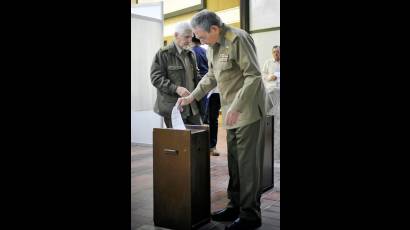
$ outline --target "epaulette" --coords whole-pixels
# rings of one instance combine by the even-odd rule
[[[170,46],[168,45],[166,46],[164,46],[160,48],[161,51],[165,51],[169,50]]]
[[[225,35],[225,39],[231,42],[235,41],[234,40],[237,36],[236,34],[231,31],[233,30],[230,30],[226,32]]]

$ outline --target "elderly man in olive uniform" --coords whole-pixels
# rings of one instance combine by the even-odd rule
[[[249,34],[242,30],[226,26],[215,13],[204,10],[193,16],[191,23],[194,33],[201,42],[209,45],[208,54],[209,71],[190,95],[179,98],[177,104],[183,106],[201,99],[209,91],[218,86],[220,93],[221,107],[224,125],[227,130],[228,162],[229,174],[228,197],[230,201],[225,209],[216,212],[211,215],[212,219],[218,221],[235,221],[225,228],[228,229],[252,229],[261,226],[261,214],[260,205],[262,168],[263,164],[264,132],[263,128],[265,113],[265,94],[256,54],[256,50],[253,40]]]
[[[153,111],[164,117],[165,124],[168,128],[172,128],[171,116],[172,110],[176,103],[178,98],[190,95],[200,80],[199,74],[194,53],[188,49],[192,38],[192,28],[188,22],[178,23],[174,34],[175,38],[171,44],[160,49],[155,56],[151,68],[151,82],[157,89],[157,96]],[[184,123],[198,125],[202,124],[199,112],[199,104],[195,102],[190,105],[184,107],[184,111],[181,115]]]

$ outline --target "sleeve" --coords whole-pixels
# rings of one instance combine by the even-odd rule
[[[261,84],[261,74],[258,63],[257,59],[256,50],[252,37],[248,34],[242,34],[234,41],[236,53],[236,59],[239,66],[243,74],[244,80],[244,84],[242,88],[238,91],[231,105],[230,110],[241,112],[243,107],[248,103],[253,103],[252,101],[256,97],[257,93]]]
[[[154,58],[154,59],[151,66],[151,73],[150,75],[153,86],[160,90],[162,92],[167,94],[172,95],[176,94],[177,85],[174,84],[168,77],[167,73],[166,64],[161,54],[161,51],[158,51]]]
[[[265,80],[269,80],[269,72],[268,68],[269,60],[265,61],[265,62],[262,68],[262,76]]]
[[[208,70],[207,74],[203,77],[196,87],[192,93],[192,95],[198,102],[202,98],[211,90],[217,86],[217,84],[213,71],[212,58],[210,49],[209,48],[207,52],[208,56]]]

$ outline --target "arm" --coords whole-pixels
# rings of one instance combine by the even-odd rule
[[[203,97],[211,90],[217,86],[217,83],[214,74],[212,60],[212,52],[209,48],[207,52],[208,58],[208,70],[207,74],[203,77],[194,90],[191,95],[198,101]]]
[[[239,36],[235,42],[236,48],[236,57],[237,63],[242,71],[244,79],[244,84],[242,88],[238,91],[232,104],[229,110],[233,111],[242,112],[242,107],[243,109],[247,103],[253,103],[252,101],[255,97],[258,89],[261,83],[261,74],[257,60],[256,49],[253,40],[251,36],[247,34],[243,36]]]
[[[275,72],[273,76],[276,78],[273,80],[278,80],[279,82],[280,78],[280,72]]]
[[[160,91],[169,95],[174,95],[176,92],[178,87],[169,79],[167,73],[166,64],[161,54],[161,51],[158,51],[155,57],[151,66],[151,73],[150,75],[153,86],[160,90]]]
[[[244,79],[244,83],[241,89],[237,92],[235,97],[230,107],[227,112],[226,117],[226,125],[234,125],[238,121],[240,114],[245,106],[250,103],[255,103],[252,101],[256,96],[257,91],[260,86],[262,80],[256,55],[256,49],[252,37],[248,34],[243,35],[238,37],[238,38],[235,42],[236,49],[234,49],[236,52],[235,56],[237,63],[242,71]]]
[[[266,61],[265,62],[262,68],[262,76],[264,80],[269,81],[270,77],[269,79],[268,64],[268,60]]]
[[[208,58],[208,70],[207,74],[203,77],[194,90],[188,97],[179,98],[177,102],[179,106],[181,111],[182,111],[182,106],[189,104],[195,99],[198,101],[203,97],[211,90],[217,86],[217,84],[213,71],[212,63],[211,58]],[[208,49],[208,57],[211,57],[212,54],[211,54]]]

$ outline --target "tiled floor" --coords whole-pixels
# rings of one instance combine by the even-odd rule
[[[132,146],[131,159],[131,190],[132,208],[131,213],[132,217],[131,230],[158,229],[164,228],[155,227],[153,221],[153,169],[152,146]],[[224,208],[228,201],[226,194],[226,190],[228,182],[228,172],[226,148],[226,131],[220,127],[218,135],[218,141],[217,150],[221,153],[220,156],[211,156],[211,211],[215,211],[219,209]],[[275,161],[274,175],[275,179],[275,187],[265,192],[262,196],[261,208],[262,210],[262,225],[259,229],[263,230],[266,229],[280,230],[280,194],[279,190],[280,180],[280,161]],[[213,230],[223,229],[230,222],[220,222],[210,221],[212,222],[200,228],[202,230],[214,229]]]

